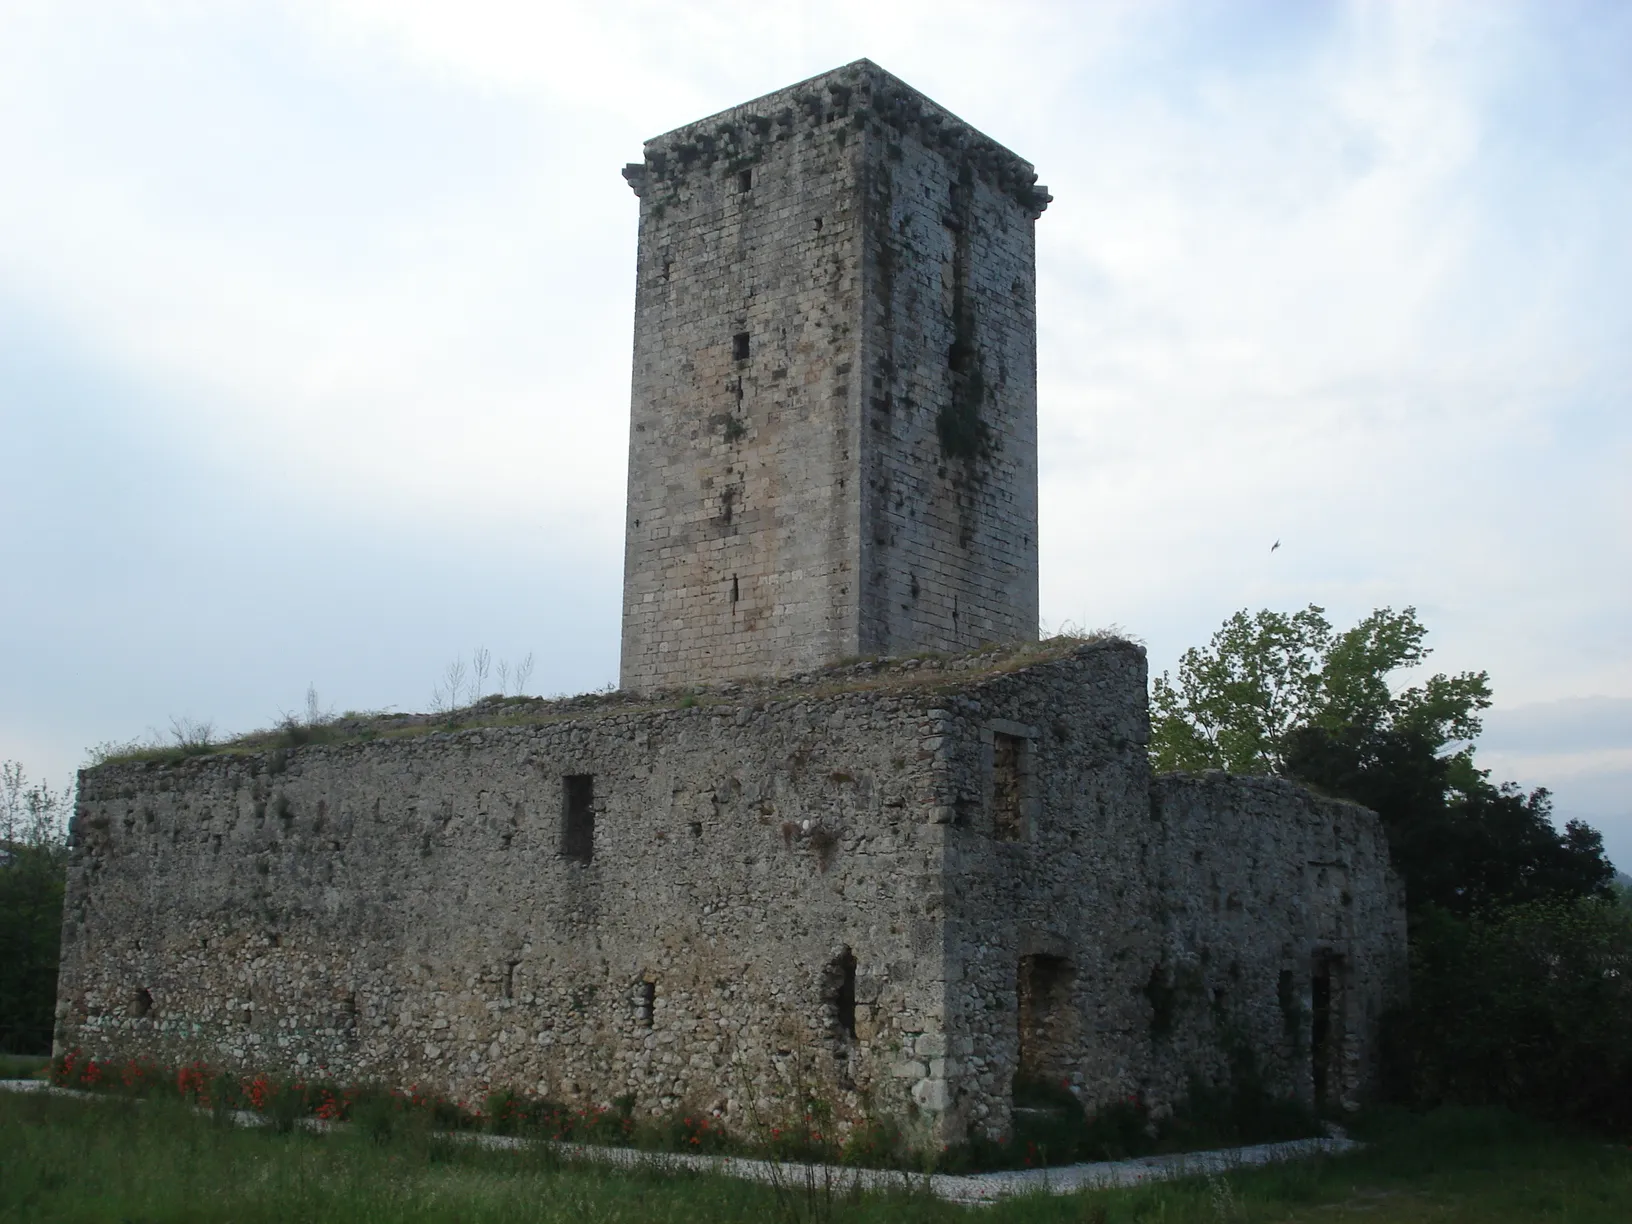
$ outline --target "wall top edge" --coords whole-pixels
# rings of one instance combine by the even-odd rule
[[[672,717],[733,716],[746,706],[773,712],[809,703],[834,704],[891,700],[928,710],[974,702],[983,688],[1013,678],[1057,672],[1104,655],[1124,655],[1143,666],[1144,647],[1121,639],[1107,637],[1012,644],[960,655],[867,659],[774,679],[730,681],[648,693],[617,691],[551,699],[529,698],[486,701],[459,713],[460,725],[450,728],[447,715],[386,715],[331,724],[325,738],[314,738],[306,746],[292,747],[283,731],[258,732],[198,754],[156,751],[139,758],[114,760],[80,770],[81,784],[166,771],[206,771],[278,757],[314,750],[349,750],[422,741],[479,742],[566,724],[589,724],[612,720],[654,722]]]
[[[1153,774],[1152,784],[1161,791],[1189,791],[1234,790],[1256,791],[1298,798],[1317,808],[1326,809],[1347,808],[1375,817],[1374,810],[1353,800],[1325,794],[1293,779],[1276,775],[1241,774],[1216,769],[1195,772],[1179,771]]]
[[[1033,165],[933,100],[869,60],[861,59],[674,129],[644,142],[644,161],[626,166],[624,176],[643,198],[655,183],[675,184],[724,160],[731,169],[750,167],[769,145],[824,128],[837,134],[875,123],[901,136],[914,138],[968,165],[979,176],[1039,217],[1053,197],[1039,184]]]

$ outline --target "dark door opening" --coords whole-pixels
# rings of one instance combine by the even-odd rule
[[[1065,958],[1046,954],[1036,954],[1021,958],[1017,981],[1019,1043],[1016,1082],[1055,1084],[1069,1075],[1075,1030],[1074,989],[1074,970]]]
[[[1312,968],[1310,1004],[1311,1012],[1310,1048],[1314,1101],[1317,1109],[1323,1109],[1336,1103],[1341,1096],[1344,1028],[1343,1015],[1343,959],[1329,951],[1315,953]]]

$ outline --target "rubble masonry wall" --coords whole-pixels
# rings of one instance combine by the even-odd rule
[[[640,1111],[713,1110],[739,1129],[788,1108],[801,1084],[825,1094],[840,1117],[891,1116],[923,1141],[1010,1133],[1017,1075],[1066,1087],[1088,1110],[1133,1096],[1161,1112],[1198,1081],[1221,1083],[1250,1066],[1272,1092],[1333,1104],[1360,1099],[1371,1082],[1377,1019],[1400,985],[1404,961],[1403,897],[1375,814],[1270,778],[1150,776],[1144,650],[1108,640],[978,671],[968,658],[867,664],[763,687],[727,686],[667,707],[609,706],[519,725],[85,771],[74,825],[58,1010],[57,1048],[430,1088],[473,1103],[499,1086],[584,1105],[633,1096]],[[593,848],[574,838],[590,777]]]

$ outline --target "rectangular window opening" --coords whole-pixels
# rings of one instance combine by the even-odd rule
[[[749,350],[750,334],[746,332],[741,332],[734,335],[733,340],[733,354],[734,360],[742,361],[749,359]]]
[[[1026,741],[1020,737],[1001,733],[993,733],[993,836],[999,840],[1021,840],[1024,831],[1023,806],[1022,767]]]
[[[752,169],[744,169],[739,172],[737,180],[738,184],[738,188],[740,192],[749,192],[752,188],[753,182]]]
[[[563,822],[562,855],[571,860],[588,863],[593,857],[594,819],[593,775],[564,775],[563,782]]]

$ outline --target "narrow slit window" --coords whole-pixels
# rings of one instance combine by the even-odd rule
[[[1282,1016],[1284,1034],[1289,1041],[1294,1041],[1300,1031],[1302,1020],[1302,1011],[1297,994],[1294,970],[1282,969],[1279,973],[1277,988],[1278,1005]]]
[[[824,1008],[831,1038],[842,1045],[856,1040],[856,978],[857,962],[852,950],[846,946],[841,953],[830,962],[824,975]]]
[[[586,863],[593,858],[594,828],[594,808],[593,775],[566,775],[563,780],[563,822],[562,855],[571,860]]]
[[[993,836],[999,840],[1021,840],[1024,831],[1023,814],[1022,763],[1025,741],[1019,737],[996,732],[993,737]]]
[[[742,169],[738,175],[738,188],[740,192],[748,192],[752,189],[753,183],[752,169]]]
[[[740,589],[738,575],[733,575],[731,586],[731,602],[734,604],[738,602],[740,597]]]
[[[733,354],[734,360],[742,361],[749,358],[750,333],[746,332],[741,332],[734,335],[733,340]]]

